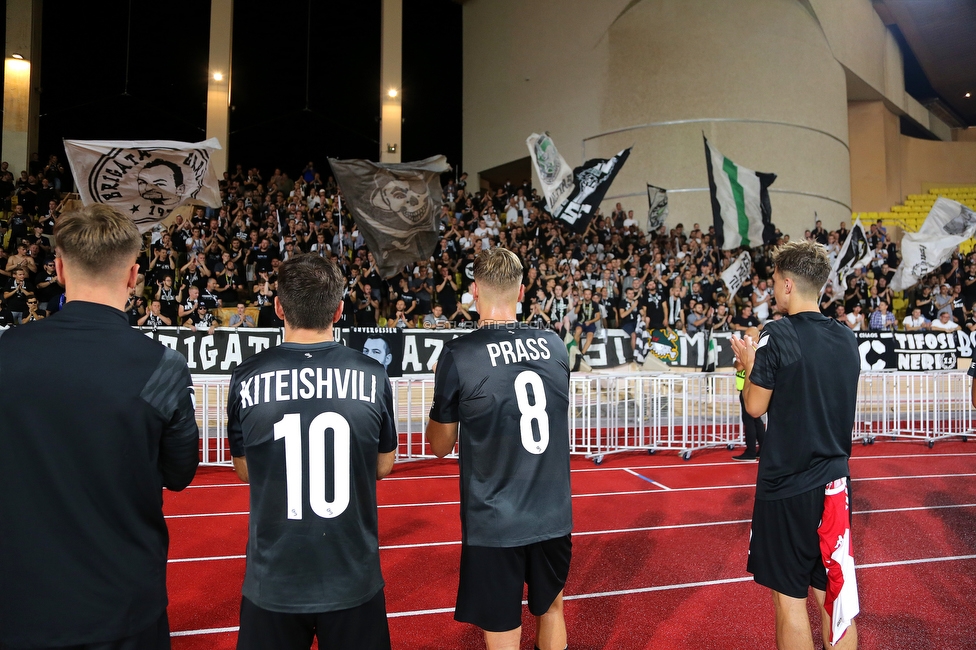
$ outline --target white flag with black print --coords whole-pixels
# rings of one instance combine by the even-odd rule
[[[736,295],[746,280],[751,277],[752,267],[752,262],[751,257],[748,251],[743,251],[731,265],[720,275],[727,288],[730,299]]]
[[[705,139],[706,162],[717,243],[722,250],[729,250],[741,247],[752,248],[775,243],[775,228],[771,222],[771,207],[768,188],[776,179],[776,174],[753,171],[735,163],[721,153]]]
[[[960,244],[976,234],[976,213],[957,202],[939,196],[919,231],[905,234],[901,243],[902,262],[897,269],[890,285],[893,291],[901,291],[910,288],[949,259]]]
[[[649,205],[647,233],[652,233],[658,230],[661,226],[665,224],[669,212],[667,192],[664,188],[657,187],[648,183],[647,188]]]
[[[873,252],[868,242],[866,232],[859,218],[857,218],[852,226],[844,243],[835,261],[828,280],[834,290],[835,299],[841,298],[846,288],[846,278],[857,268],[869,266],[873,258]]]
[[[148,231],[182,205],[193,204],[218,208],[221,204],[218,180],[211,163],[211,153],[222,148],[215,137],[203,142],[191,143],[172,141],[98,141],[64,140],[66,154],[83,204],[87,206],[97,203],[107,204],[132,217],[142,234]]]
[[[565,203],[574,188],[574,181],[573,170],[558,151],[547,131],[543,134],[532,133],[526,140],[532,162],[541,184],[549,212],[553,214]]]

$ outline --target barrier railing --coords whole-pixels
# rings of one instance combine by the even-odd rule
[[[931,448],[937,440],[957,436],[965,440],[972,435],[976,416],[971,404],[970,382],[963,371],[932,371],[928,372],[888,372],[862,373],[859,385],[857,413],[854,430],[854,439],[870,445],[878,436],[924,440]]]
[[[627,375],[575,375],[571,376],[569,419],[571,453],[601,462],[606,455],[633,451],[676,451],[687,461],[695,450],[724,446],[730,449],[742,442],[741,416],[734,375],[722,373],[639,373]],[[939,439],[957,436],[966,439],[973,434],[976,417],[970,402],[970,384],[962,370],[918,373],[882,371],[861,373],[852,439],[869,445],[879,437],[918,439],[931,446]],[[423,435],[433,395],[433,376],[392,379],[399,442],[397,462],[433,459]],[[205,465],[227,465],[231,462],[226,432],[226,406],[229,377],[198,375],[194,377],[197,399],[197,417],[201,432],[201,460]]]
[[[570,387],[570,421],[571,453],[593,458],[598,464],[608,454],[642,450],[651,453],[661,450],[677,450],[686,460],[696,450],[714,446],[733,446],[741,441],[741,423],[738,412],[737,394],[734,390],[734,376],[713,374],[641,374],[637,375],[604,375],[572,376]]]
[[[231,465],[231,458],[226,428],[226,410],[229,385],[229,377],[198,375],[192,377],[195,389],[196,410],[197,422],[200,430],[201,446],[201,465]]]

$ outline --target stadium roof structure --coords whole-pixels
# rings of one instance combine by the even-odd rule
[[[873,0],[874,8],[886,25],[896,25],[903,35],[907,44],[917,59],[929,83],[938,96],[926,99],[918,98],[920,102],[952,127],[976,126],[976,48],[973,44],[973,34],[976,30],[976,3],[971,0]]]

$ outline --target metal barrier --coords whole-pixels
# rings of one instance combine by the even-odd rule
[[[641,450],[653,453],[659,450],[676,450],[687,460],[695,450],[716,446],[732,447],[741,441],[741,423],[733,375],[703,374],[648,374],[633,375],[604,375],[572,376],[570,386],[570,421],[571,453],[594,459],[599,464],[607,454]]]
[[[230,377],[224,376],[196,375],[193,379],[195,393],[197,422],[200,430],[201,446],[201,465],[232,465],[226,428],[226,409]]]
[[[957,436],[965,440],[972,434],[976,418],[971,403],[970,383],[963,371],[905,372],[884,372],[862,373],[859,385],[857,413],[854,430],[854,439],[870,445],[879,436],[925,440],[931,448],[937,440]]]
[[[626,375],[596,374],[571,376],[569,419],[571,453],[593,459],[598,465],[607,454],[642,451],[652,454],[660,450],[676,451],[687,461],[696,450],[724,446],[730,449],[742,443],[741,414],[733,373],[639,373]],[[962,370],[919,373],[884,371],[861,373],[852,439],[870,445],[880,436],[922,440],[933,446],[936,440],[959,435],[965,441],[972,433],[976,418],[970,402],[970,384]],[[423,436],[433,395],[433,376],[392,379],[399,443],[397,461],[402,462],[434,458]],[[226,430],[226,407],[229,377],[194,375],[197,399],[197,417],[201,432],[201,463],[207,465],[229,465],[231,461]]]

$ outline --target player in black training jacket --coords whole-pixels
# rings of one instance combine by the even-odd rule
[[[238,648],[244,650],[308,650],[315,635],[321,648],[389,649],[390,642],[378,546],[376,481],[391,472],[397,443],[390,382],[383,365],[334,341],[332,326],[340,318],[344,278],[335,263],[311,254],[294,257],[280,266],[274,310],[285,323],[284,343],[245,360],[233,373],[228,408],[228,435],[237,476],[250,484],[250,521]]]
[[[756,582],[773,590],[778,648],[814,648],[806,603],[810,586],[821,609],[823,647],[849,650],[857,647],[857,630],[853,620],[859,609],[851,539],[850,458],[860,363],[856,340],[849,327],[819,312],[818,295],[832,269],[824,246],[806,241],[786,244],[775,253],[774,290],[777,309],[787,315],[779,321],[768,321],[755,345],[750,337],[732,339],[733,352],[747,375],[741,398],[749,415],[759,417],[768,411],[768,421],[759,464],[747,570],[754,574]]]
[[[455,619],[482,627],[489,650],[520,646],[523,585],[527,583],[529,611],[537,617],[536,646],[542,650],[564,650],[567,637],[561,596],[570,565],[572,520],[568,424],[569,363],[566,348],[557,333],[516,324],[516,304],[524,299],[521,263],[511,251],[496,247],[480,253],[474,264],[473,291],[481,319],[477,331],[447,342],[436,367],[434,397],[426,433],[433,452],[441,458],[451,452],[459,438],[462,545],[460,575]]]
[[[105,205],[97,204],[60,216],[55,230],[56,272],[65,285],[66,304],[57,314],[34,324],[8,331],[0,339],[0,383],[8,388],[0,419],[0,649],[69,647],[78,650],[169,650],[166,582],[168,532],[162,509],[162,487],[180,491],[191,482],[198,464],[199,434],[195,418],[191,377],[184,357],[132,329],[123,309],[138,278],[141,237],[131,218]]]

